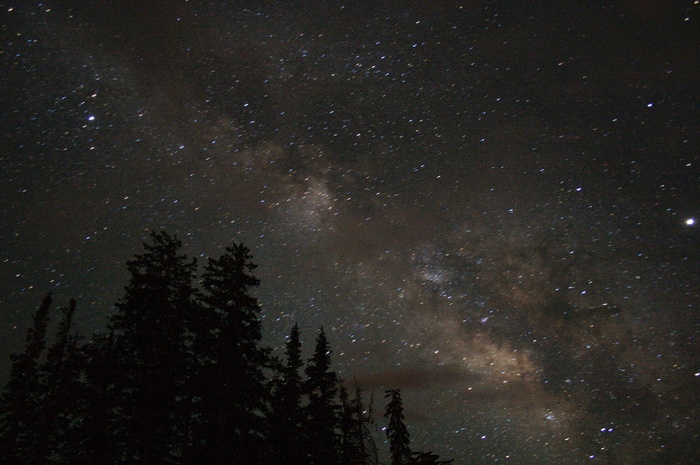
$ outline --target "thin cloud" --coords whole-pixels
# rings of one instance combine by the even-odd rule
[[[446,386],[465,383],[473,383],[478,381],[479,377],[472,373],[460,369],[454,366],[442,366],[437,368],[427,367],[407,367],[371,373],[356,375],[358,385],[366,389],[380,388],[403,389],[423,389],[432,387],[438,385]]]

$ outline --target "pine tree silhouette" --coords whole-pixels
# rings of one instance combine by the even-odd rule
[[[115,346],[115,337],[113,329],[108,335],[97,335],[90,341],[80,348],[78,362],[82,367],[82,382],[77,392],[79,422],[73,430],[66,463],[89,463],[95,465],[102,465],[124,463],[124,452],[121,437],[129,432],[124,431],[125,425],[121,417],[121,406],[123,401],[122,380],[124,366],[120,365]]]
[[[117,397],[119,415],[115,420],[123,437],[122,446],[125,461],[136,464],[157,465],[166,462],[171,455],[179,455],[185,438],[188,419],[184,415],[187,410],[184,406],[188,399],[187,372],[191,362],[189,351],[192,336],[189,326],[197,311],[193,284],[197,261],[179,253],[183,243],[164,232],[152,232],[151,243],[144,244],[146,252],[127,263],[130,277],[124,296],[116,305],[118,311],[109,321],[115,333],[115,346],[120,377],[114,393]]]
[[[263,445],[267,434],[264,417],[269,401],[264,370],[270,363],[270,350],[261,345],[262,329],[260,318],[261,311],[257,298],[250,295],[251,289],[259,285],[259,281],[252,273],[257,267],[252,261],[249,249],[242,245],[233,243],[219,259],[209,259],[202,280],[204,295],[203,300],[208,319],[214,323],[202,337],[207,343],[208,349],[201,347],[198,356],[206,362],[202,374],[207,383],[203,390],[201,403],[204,409],[204,420],[207,424],[208,432],[206,451],[212,463],[223,463],[235,456],[239,463],[260,463],[269,453],[269,448]]]
[[[272,409],[269,420],[271,425],[271,439],[274,445],[276,462],[281,464],[290,463],[304,464],[306,459],[305,446],[304,442],[299,440],[303,436],[305,421],[302,406],[302,391],[303,383],[300,371],[303,366],[299,326],[295,324],[291,330],[285,347],[286,363],[280,369],[280,378],[275,385],[272,398]]]
[[[306,438],[308,446],[308,460],[311,465],[320,465],[337,464],[339,457],[339,438],[337,432],[339,426],[338,413],[339,408],[336,402],[338,380],[335,372],[331,371],[331,349],[323,328],[320,328],[316,341],[314,355],[309,361],[305,370],[307,377],[305,389],[309,400],[306,407],[307,417]]]
[[[341,417],[340,421],[341,437],[341,446],[340,461],[341,465],[376,465],[378,461],[377,449],[369,426],[373,424],[373,414],[371,400],[369,407],[365,406],[360,387],[355,384],[354,398],[350,398],[345,385],[341,383],[340,387]]]
[[[94,465],[200,465],[251,465],[377,465],[377,454],[371,431],[372,409],[363,403],[361,390],[356,385],[353,399],[332,370],[330,345],[323,328],[319,329],[313,355],[306,363],[304,380],[299,325],[292,327],[285,349],[286,363],[273,365],[270,349],[262,345],[261,307],[251,292],[259,284],[249,250],[239,243],[227,248],[219,259],[209,259],[201,280],[202,290],[195,288],[196,261],[180,253],[182,242],[162,231],[153,234],[143,253],[126,263],[130,276],[114,315],[109,319],[108,334],[96,335],[83,344],[72,329],[76,302],[62,308],[54,343],[47,349],[46,337],[52,296],[47,295],[33,316],[23,353],[13,355],[10,378],[0,399],[0,456],[7,465],[43,465],[65,463],[90,463]],[[431,465],[448,463],[432,452],[411,452],[400,390],[388,390],[385,416],[389,421],[387,432],[393,465]]]
[[[7,465],[18,465],[30,463],[41,463],[42,458],[38,456],[37,448],[43,439],[40,434],[41,412],[43,397],[42,383],[40,378],[39,363],[46,347],[46,335],[52,298],[50,292],[43,299],[39,307],[33,316],[33,324],[27,331],[25,349],[23,353],[11,355],[12,364],[9,379],[4,392],[0,399],[0,454],[7,459]]]
[[[73,318],[76,308],[76,301],[71,299],[68,305],[60,309],[62,317],[58,325],[55,342],[47,349],[46,361],[40,368],[43,395],[39,412],[40,418],[36,428],[41,440],[37,446],[35,452],[45,463],[65,463],[67,445],[70,441],[76,424],[80,417],[79,399],[78,394],[81,384],[81,376],[82,364],[79,356],[78,335],[71,333]]]
[[[411,464],[410,435],[404,422],[403,403],[399,389],[385,391],[385,398],[389,398],[389,402],[386,407],[385,417],[389,422],[386,432],[389,442],[392,461],[392,465],[406,465]]]

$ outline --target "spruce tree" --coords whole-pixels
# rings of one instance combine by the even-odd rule
[[[344,384],[340,381],[339,386],[340,414],[340,440],[339,463],[345,465],[360,463],[355,442],[356,436],[356,421],[353,408],[346,388]]]
[[[304,420],[302,406],[302,379],[300,371],[303,365],[299,327],[296,323],[292,328],[285,347],[286,363],[280,370],[281,377],[277,382],[272,401],[272,409],[269,420],[271,425],[271,439],[274,444],[276,462],[282,464],[303,464],[305,460],[304,445],[300,439],[303,434]]]
[[[77,334],[72,334],[72,322],[76,307],[76,301],[72,298],[67,306],[61,307],[62,317],[58,324],[55,342],[47,349],[46,360],[40,370],[41,375],[44,386],[44,395],[41,402],[39,423],[36,427],[41,440],[36,450],[37,456],[42,458],[43,463],[65,463],[65,456],[73,438],[75,425],[81,420],[78,394],[81,384],[82,361],[79,355],[78,340]]]
[[[74,427],[72,442],[66,463],[89,463],[95,465],[105,465],[125,462],[123,444],[118,438],[129,432],[125,431],[126,424],[122,421],[123,395],[121,377],[123,370],[116,352],[114,330],[107,335],[99,335],[80,348],[79,355],[83,368],[82,373],[83,379],[77,393],[80,422]]]
[[[191,363],[189,349],[192,337],[190,329],[191,321],[197,317],[196,292],[193,286],[197,261],[181,254],[182,242],[164,232],[152,232],[151,243],[144,244],[145,252],[127,263],[130,278],[123,297],[116,305],[118,311],[109,321],[114,333],[118,372],[118,382],[113,393],[116,397],[117,427],[122,438],[121,453],[124,461],[133,464],[159,465],[182,453],[181,448],[187,434],[188,419],[183,416],[185,402],[190,398],[188,382]]]
[[[56,340],[48,350],[46,359],[47,367],[58,367],[62,365],[68,357],[71,350],[71,346],[78,337],[71,334],[73,318],[77,304],[75,300],[71,299],[67,307],[61,307],[62,318],[58,325],[56,335]]]
[[[263,415],[267,410],[268,399],[264,370],[270,363],[269,350],[261,345],[262,331],[260,317],[261,309],[257,299],[250,294],[251,289],[259,285],[259,281],[252,273],[258,267],[252,261],[249,249],[242,245],[233,243],[219,259],[209,259],[202,280],[204,294],[203,301],[207,314],[206,319],[212,326],[208,329],[200,327],[197,331],[201,338],[197,353],[202,363],[202,374],[207,383],[201,392],[201,406],[207,438],[203,453],[208,455],[209,463],[224,463],[234,457],[241,463],[259,463],[269,452],[263,443],[266,433]],[[200,346],[205,340],[207,348]]]
[[[389,423],[386,432],[390,447],[390,452],[392,460],[392,465],[407,465],[411,463],[410,435],[404,422],[403,403],[399,389],[385,391],[385,397],[390,399],[386,407],[386,411],[384,417],[388,419]]]
[[[37,453],[41,439],[39,431],[42,419],[41,408],[44,395],[39,363],[46,347],[46,335],[52,298],[50,292],[43,299],[32,319],[32,325],[27,331],[25,349],[23,353],[11,355],[11,364],[10,376],[4,392],[0,398],[0,456],[5,457],[7,465],[17,465],[41,463],[42,459]]]
[[[314,354],[309,361],[305,370],[307,377],[305,390],[309,400],[306,407],[307,417],[307,426],[306,430],[308,450],[307,454],[310,465],[331,465],[339,463],[340,439],[337,433],[339,425],[338,413],[339,408],[336,402],[338,380],[336,375],[331,369],[331,349],[323,328],[321,327],[317,336]]]

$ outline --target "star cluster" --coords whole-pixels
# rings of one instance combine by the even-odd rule
[[[125,280],[125,261],[138,252],[148,230],[164,228],[182,238],[190,254],[212,254],[235,239],[252,248],[259,270],[266,337],[277,346],[296,321],[309,342],[319,324],[327,328],[340,375],[355,378],[368,390],[403,389],[413,441],[461,463],[690,463],[696,456],[700,373],[697,308],[700,279],[698,244],[699,152],[698,1],[428,2],[251,1],[235,2],[123,2],[16,2],[2,7],[2,138],[0,142],[2,354],[18,350],[31,312],[45,292],[78,300],[82,331],[100,329]]]

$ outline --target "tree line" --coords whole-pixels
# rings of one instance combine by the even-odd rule
[[[261,306],[250,290],[259,285],[249,248],[235,242],[217,259],[208,258],[200,278],[197,274],[197,260],[181,253],[182,241],[164,232],[153,232],[142,253],[127,262],[129,279],[104,332],[85,339],[74,330],[75,299],[61,308],[52,343],[46,342],[53,299],[49,293],[40,304],[27,331],[24,352],[11,355],[10,377],[0,399],[0,458],[9,465],[40,465],[73,463],[166,465],[210,464],[373,465],[380,463],[373,433],[372,401],[367,405],[357,385],[351,394],[332,369],[330,344],[322,327],[318,332],[312,357],[303,361],[299,325],[292,326],[282,358],[274,357],[270,348],[262,344]],[[431,452],[413,452],[404,419],[400,390],[386,391],[386,433],[393,465],[421,465],[447,463]]]

